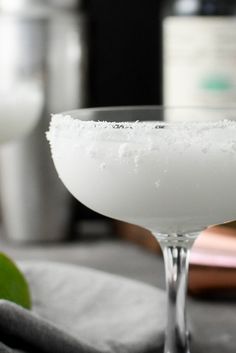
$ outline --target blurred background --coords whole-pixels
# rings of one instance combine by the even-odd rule
[[[137,227],[108,219],[93,212],[75,200],[65,189],[59,180],[54,169],[45,135],[50,119],[50,114],[81,107],[164,104],[169,105],[216,106],[233,106],[236,100],[236,23],[235,18],[236,0],[177,0],[173,1],[139,0],[0,0],[0,200],[1,204],[0,225],[0,247],[16,259],[48,259],[82,264],[125,275],[163,286],[163,273],[157,281],[152,272],[157,262],[162,270],[162,262],[158,244],[148,232]],[[235,227],[233,222],[207,231],[198,239],[192,259],[190,273],[190,293],[195,294],[210,292],[234,292],[236,285],[236,263],[234,259],[236,251]],[[138,255],[139,267],[134,260]]]

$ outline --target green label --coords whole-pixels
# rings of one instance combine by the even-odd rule
[[[233,85],[230,79],[230,78],[222,76],[208,76],[201,81],[200,86],[201,88],[205,90],[216,91],[227,91],[232,89],[233,87]]]

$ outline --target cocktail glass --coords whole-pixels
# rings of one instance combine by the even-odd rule
[[[186,295],[189,252],[199,232],[211,225],[221,223],[235,219],[236,211],[235,195],[236,165],[236,122],[232,121],[236,116],[235,111],[231,109],[171,109],[159,107],[127,107],[122,108],[83,109],[53,116],[47,136],[50,142],[53,160],[59,176],[70,192],[85,205],[102,214],[116,219],[132,223],[149,229],[160,243],[164,256],[166,275],[167,299],[167,320],[164,353],[189,353],[189,335],[186,326]],[[192,119],[192,122],[173,122],[173,120],[181,121],[181,117]],[[221,121],[211,122],[214,117],[221,118]],[[167,117],[170,123],[160,122]]]

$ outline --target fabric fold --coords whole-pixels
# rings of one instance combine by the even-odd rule
[[[163,291],[141,283],[118,276],[82,267],[49,262],[38,262],[31,261],[18,263],[20,267],[28,280],[32,295],[33,309],[29,311],[9,302],[0,300],[0,352],[7,353],[154,353],[162,353],[163,349],[165,320],[165,296]]]

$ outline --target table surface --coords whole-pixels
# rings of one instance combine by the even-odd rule
[[[39,245],[12,245],[1,239],[1,251],[5,252],[15,260],[48,260],[74,264],[85,266],[135,279],[161,288],[165,288],[164,270],[162,257],[148,252],[135,245],[122,241],[105,241]],[[191,353],[236,353],[236,299],[227,301],[217,300],[197,300],[192,298],[188,298],[188,314],[191,330],[193,333],[191,348]]]

